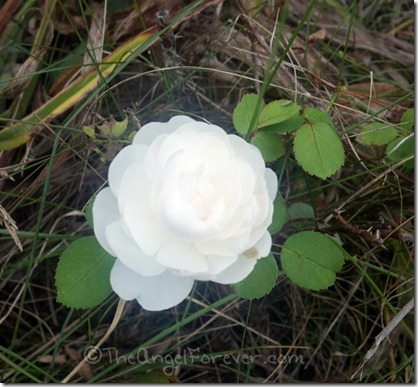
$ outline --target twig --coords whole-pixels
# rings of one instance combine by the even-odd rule
[[[358,235],[364,238],[365,240],[373,242],[382,245],[384,241],[383,240],[380,235],[380,230],[376,230],[376,235],[373,235],[372,231],[374,227],[370,227],[367,229],[360,228],[349,223],[344,219],[339,211],[335,210],[334,215],[337,221],[341,224],[344,229],[353,234]]]
[[[383,328],[383,330],[375,337],[375,341],[371,348],[367,352],[358,368],[351,377],[352,380],[363,368],[366,362],[374,356],[383,340],[388,337],[388,336],[394,329],[413,308],[414,306],[414,298],[412,298],[393,318],[387,326]]]

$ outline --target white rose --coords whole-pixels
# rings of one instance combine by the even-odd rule
[[[231,284],[243,280],[252,270],[258,259],[269,254],[272,242],[267,227],[272,223],[273,203],[277,190],[277,177],[271,169],[266,168],[259,150],[236,135],[229,135],[220,127],[196,121],[186,116],[175,116],[167,123],[153,122],[143,126],[133,140],[133,144],[126,147],[115,157],[109,168],[109,187],[99,192],[93,206],[94,232],[99,242],[108,253],[117,258],[112,270],[110,279],[113,290],[123,299],[130,300],[136,298],[143,308],[149,310],[163,310],[176,305],[186,298],[192,288],[194,280],[208,280],[224,284]]]

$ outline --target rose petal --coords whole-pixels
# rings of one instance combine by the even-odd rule
[[[220,273],[211,280],[221,284],[233,284],[241,281],[249,275],[253,269],[258,259],[253,258],[249,258],[242,255],[238,257],[236,262]]]
[[[207,218],[206,209],[201,197],[196,192],[196,176],[185,173],[182,177],[166,176],[156,203],[155,211],[161,224],[172,234],[189,241],[206,240],[213,237],[216,233],[217,229]]]
[[[208,178],[214,190],[217,195],[222,197],[224,202],[227,206],[227,214],[230,210],[234,212],[242,200],[242,187],[245,183],[239,180],[239,175],[235,169],[229,169],[229,164],[227,170],[225,170],[225,166],[221,169],[217,171],[217,176],[209,177]]]
[[[196,131],[198,135],[192,147],[187,150],[186,163],[191,166],[204,165],[204,176],[208,179],[212,179],[220,176],[220,172],[225,170],[225,165],[229,165],[230,161],[234,154],[232,148],[226,140],[225,131],[222,136],[213,130],[215,126],[207,125],[212,131],[206,132],[201,133]],[[185,125],[181,130],[186,130],[190,125]]]
[[[270,168],[266,168],[265,171],[264,175],[266,182],[266,186],[268,191],[268,195],[273,202],[277,194],[278,186],[278,181],[277,176]]]
[[[235,159],[231,164],[231,169],[233,169],[238,176],[241,184],[241,194],[242,196],[240,200],[241,204],[245,204],[250,198],[254,193],[254,191],[257,179],[252,168],[248,163],[243,161],[239,159]]]
[[[131,204],[125,206],[123,218],[129,230],[131,236],[142,250],[148,255],[153,255],[163,246],[167,239],[171,237],[167,231],[157,222],[153,214],[149,210],[144,208],[146,206],[142,206]]]
[[[125,266],[139,274],[146,276],[154,276],[163,272],[166,269],[155,261],[154,257],[146,255],[134,242],[127,238],[126,232],[122,229],[121,222],[117,221],[107,226],[106,233],[107,239],[111,247],[116,254],[117,257]]]
[[[251,233],[250,241],[249,241],[251,245],[254,245],[262,236],[268,227],[272,222],[273,215],[274,209],[273,202],[267,198],[267,193],[263,196],[259,197],[259,201],[261,210],[260,217],[257,222],[254,223]]]
[[[272,243],[272,239],[270,234],[267,230],[263,235],[253,247],[257,252],[257,258],[264,257],[265,257],[270,254]]]
[[[173,132],[178,128],[183,125],[187,123],[194,122],[192,118],[182,115],[172,117],[168,122],[152,122],[145,125],[141,127],[138,133],[134,136],[133,144],[139,144],[150,145],[155,138],[162,134],[165,134]]]
[[[120,216],[116,197],[112,193],[111,189],[108,187],[100,191],[95,198],[92,209],[94,233],[101,246],[112,256],[117,256],[108,242],[106,235],[106,227],[110,224],[118,220]]]
[[[160,168],[158,156],[161,145],[166,139],[167,135],[162,135],[155,139],[152,143],[148,148],[145,157],[143,167],[144,165],[144,170],[148,179],[151,181],[155,178]]]
[[[248,240],[248,248],[250,248],[256,246],[259,241],[261,241],[264,236],[266,232],[266,229],[270,223],[265,222],[265,223],[258,227],[253,229]]]
[[[109,167],[109,171],[108,175],[109,185],[113,193],[118,197],[120,185],[125,171],[130,164],[135,163],[142,163],[144,159],[148,147],[141,145],[130,145],[121,150],[114,159],[111,163]]]
[[[225,225],[220,236],[221,239],[232,239],[232,238],[236,239],[240,237],[245,233],[249,231],[251,225],[249,224],[251,217],[251,210],[249,206],[239,208],[235,213],[233,217],[229,216],[228,218],[229,222]]]
[[[209,264],[209,268],[208,272],[213,275],[216,275],[225,270],[230,266],[235,263],[238,259],[238,255],[226,257],[224,256],[218,256],[208,255],[210,256],[206,256],[206,259]]]
[[[151,194],[151,183],[146,176],[143,165],[138,163],[133,163],[126,167],[120,183],[120,191],[118,197],[119,210],[122,214],[127,203],[137,203],[141,205],[145,199],[148,208]]]
[[[178,277],[174,276],[171,272],[166,271],[157,276],[149,277],[145,277],[132,271],[125,266],[117,259],[111,271],[110,279],[111,285],[113,289],[122,299],[129,300],[136,298],[142,307],[147,310],[156,311],[167,309],[172,307],[183,301],[189,294],[193,286],[194,280],[190,278]]]
[[[236,239],[227,239],[223,240],[219,239],[207,241],[197,242],[194,243],[198,251],[203,255],[226,256],[230,256],[236,254],[238,252],[234,244],[236,241]]]
[[[156,257],[157,262],[166,267],[174,269],[187,274],[204,272],[208,271],[209,267],[208,263],[203,255],[199,253],[197,249],[192,244],[177,240],[172,240],[161,248],[157,254]]]
[[[236,135],[229,135],[228,138],[229,142],[233,148],[237,157],[241,158],[251,166],[257,176],[263,176],[265,168],[265,163],[263,159],[260,151],[253,145],[248,143],[240,137]]]
[[[223,129],[216,125],[207,123],[202,121],[193,121],[194,122],[190,122],[184,125],[182,125],[182,129],[195,131],[196,132],[200,133],[209,132],[218,136],[223,137],[224,137],[224,142],[227,137],[227,133]]]
[[[126,267],[121,261],[117,259],[114,264],[111,271],[110,276],[110,281],[112,288],[117,295],[121,298],[128,301],[133,299],[137,297],[139,293],[136,285],[144,277]]]
[[[174,133],[165,136],[158,149],[158,157],[157,162],[160,166],[164,166],[168,163],[171,163],[174,155],[180,152],[184,153],[184,150],[193,148],[194,144],[198,138],[198,134],[193,130],[188,130],[184,128],[189,125],[185,124],[179,129]]]
[[[165,242],[169,236],[165,229],[160,225],[153,210],[150,200],[152,199],[152,188],[150,183],[146,176],[142,165],[136,164],[131,164],[125,171],[121,184],[122,189],[118,198],[119,207],[124,221],[128,228],[133,239],[144,252],[146,255],[154,255]]]
[[[193,273],[193,279],[201,281],[211,281],[216,278],[219,273],[225,270],[235,262],[238,260],[238,255],[228,257],[222,256],[207,256],[205,257],[209,265],[209,270],[204,273]],[[182,275],[182,272],[177,274]],[[188,276],[185,273],[184,276]]]
[[[172,159],[173,155],[181,151],[184,155],[182,165],[185,171],[193,170],[203,165],[205,173],[214,173],[224,170],[225,162],[228,162],[234,154],[232,147],[226,140],[227,135],[225,131],[215,125],[210,125],[203,122],[194,121],[183,125],[176,132],[165,136],[161,142],[161,137],[156,140],[157,144],[155,148],[153,143],[150,148],[149,154],[158,152],[158,164],[164,166]]]
[[[219,234],[217,239],[213,240],[195,242],[195,245],[199,252],[205,255],[225,256],[229,256],[237,254],[243,251],[248,245],[249,235],[252,230],[250,225],[248,223],[251,215],[248,207],[239,209],[229,224],[225,226]],[[257,240],[261,236],[258,236]]]

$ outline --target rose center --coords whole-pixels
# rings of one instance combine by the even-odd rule
[[[185,172],[176,176],[171,176],[163,183],[156,209],[157,215],[162,225],[164,225],[168,231],[180,237],[193,241],[199,241],[212,238],[219,228],[216,226],[218,214],[221,213],[222,201],[218,199],[211,183],[203,178],[202,174],[203,170],[203,165],[192,172]]]

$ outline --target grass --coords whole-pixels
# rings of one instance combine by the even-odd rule
[[[361,364],[376,337],[414,296],[413,234],[414,210],[413,170],[404,160],[391,167],[384,156],[385,147],[365,146],[356,140],[361,127],[375,120],[397,126],[404,111],[414,105],[413,34],[413,8],[409,1],[348,2],[342,1],[290,2],[170,1],[172,20],[176,33],[174,54],[163,50],[157,39],[170,33],[155,29],[155,2],[118,2],[110,0],[96,6],[79,1],[69,4],[61,1],[25,2],[0,22],[1,73],[0,124],[9,129],[0,133],[0,143],[11,145],[0,153],[1,228],[0,233],[1,264],[0,341],[1,380],[6,383],[59,382],[72,374],[70,382],[288,382],[415,382],[413,312],[401,320],[367,363]],[[232,111],[243,95],[250,92],[262,92],[265,100],[292,99],[303,105],[323,108],[332,118],[345,145],[346,163],[334,177],[323,181],[305,174],[296,164],[292,153],[271,165],[280,178],[280,190],[288,205],[303,202],[309,204],[316,214],[313,222],[291,221],[275,237],[273,250],[280,265],[280,245],[296,230],[313,228],[340,238],[349,256],[333,287],[321,292],[305,291],[281,275],[273,291],[261,300],[248,301],[237,298],[230,287],[209,283],[198,283],[189,299],[171,310],[153,313],[142,310],[136,302],[127,302],[114,330],[90,360],[73,372],[91,348],[106,336],[115,315],[119,299],[113,293],[101,306],[84,310],[71,310],[57,303],[54,276],[59,256],[76,237],[92,234],[83,212],[88,201],[106,182],[109,161],[126,145],[130,134],[149,121],[165,120],[179,112],[208,120],[232,132]],[[128,132],[117,140],[96,129],[113,115],[117,118],[129,117]],[[94,69],[107,59],[108,68],[98,78]],[[323,39],[311,35],[322,28],[327,32]],[[95,128],[95,138],[89,137],[83,127]],[[73,85],[67,94],[56,97],[69,83]],[[335,209],[341,210],[340,218],[332,214]],[[91,50],[93,42],[101,50]]]

